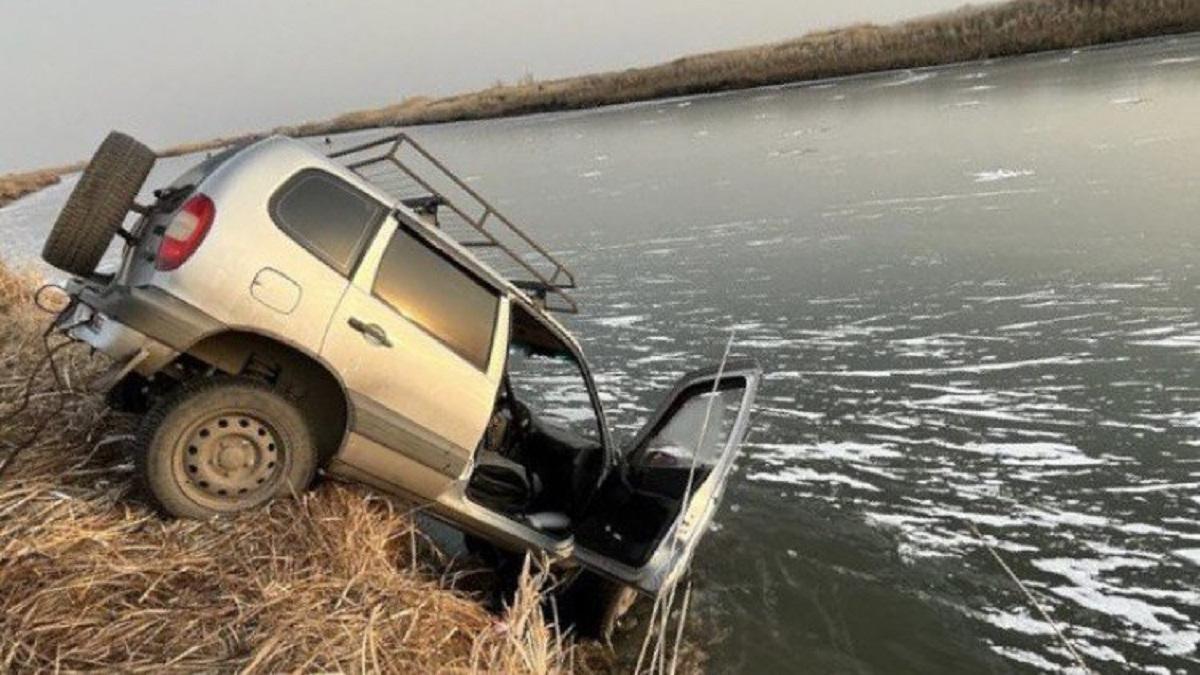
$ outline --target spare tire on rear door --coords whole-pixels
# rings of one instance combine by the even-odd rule
[[[102,143],[83,172],[76,186],[66,202],[45,243],[42,255],[45,261],[57,268],[75,275],[86,276],[93,273],[113,237],[122,224],[156,159],[153,151],[130,136],[112,131]]]

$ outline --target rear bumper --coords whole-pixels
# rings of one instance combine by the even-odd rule
[[[123,374],[135,370],[144,375],[152,374],[178,356],[179,352],[159,341],[155,340],[82,302],[75,302],[58,318],[58,327],[73,339],[83,342],[112,359],[119,367]],[[98,388],[105,388],[110,382],[94,384]]]
[[[153,374],[203,337],[222,328],[221,324],[194,307],[155,287],[132,287],[115,284],[103,287],[73,279],[66,288],[72,299],[71,303],[56,320],[56,327],[64,331],[71,337],[86,343],[116,361],[144,375]]]
[[[216,332],[224,327],[220,322],[193,306],[181,300],[162,289],[154,286],[134,287],[116,284],[104,288],[73,281],[68,286],[68,292],[82,304],[109,318],[113,319],[140,333],[179,351],[184,351],[203,337]]]

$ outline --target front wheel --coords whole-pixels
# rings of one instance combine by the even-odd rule
[[[264,382],[243,378],[220,377],[188,383],[156,405],[144,418],[135,448],[135,462],[139,479],[149,496],[166,512],[181,517],[204,519],[258,507],[274,498],[299,493],[308,487],[315,473],[317,452],[309,429],[300,412],[289,399]]]

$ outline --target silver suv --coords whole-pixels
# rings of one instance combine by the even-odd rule
[[[138,474],[149,495],[171,515],[200,518],[244,510],[308,488],[318,471],[419,500],[434,514],[481,541],[512,551],[541,550],[553,559],[654,595],[680,575],[716,508],[746,427],[761,370],[753,362],[730,362],[683,377],[628,447],[616,448],[582,349],[550,310],[575,311],[573,274],[408,136],[400,134],[327,155],[296,139],[273,137],[214,155],[155,193],[152,206],[135,202],[156,156],[131,137],[113,133],[105,140],[72,193],[45,244],[44,259],[73,276],[67,287],[72,300],[56,327],[113,359],[104,383],[113,406],[145,414],[135,451]],[[119,268],[106,275],[95,270],[115,236],[125,240]],[[126,227],[128,211],[141,215]]]

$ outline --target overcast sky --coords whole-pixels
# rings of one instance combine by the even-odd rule
[[[155,147],[322,117],[353,109],[393,103],[409,95],[455,93],[530,74],[542,78],[655,63],[685,54],[790,38],[812,30],[862,21],[887,22],[960,6],[964,0],[420,0],[397,1],[205,0],[0,0],[0,172],[84,159],[109,129],[121,128]]]

